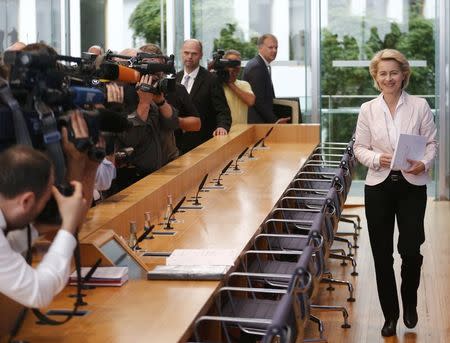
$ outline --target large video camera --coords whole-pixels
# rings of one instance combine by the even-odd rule
[[[229,73],[228,68],[233,68],[241,66],[241,61],[235,60],[231,60],[223,58],[225,52],[221,49],[217,49],[217,51],[213,53],[213,59],[210,65],[211,71],[215,73],[220,81],[223,83],[227,83],[230,77]]]
[[[104,56],[104,63],[100,66],[101,74],[106,78],[112,80],[116,80],[128,83],[136,83],[140,81],[141,76],[150,74],[157,79],[152,85],[143,85],[139,88],[146,92],[150,92],[156,94],[166,94],[175,90],[175,78],[174,55],[167,56],[163,55],[140,52],[134,57],[116,54],[108,50]],[[118,59],[122,61],[115,61]]]
[[[69,56],[53,55],[37,52],[14,52],[10,51],[4,53],[4,62],[10,66],[10,79],[9,86],[13,96],[20,106],[20,112],[19,116],[23,116],[33,145],[36,149],[47,150],[50,144],[58,144],[61,138],[60,132],[61,126],[67,126],[69,133],[69,138],[75,140],[69,118],[65,114],[68,109],[81,109],[88,126],[89,136],[84,142],[74,142],[76,146],[89,154],[91,158],[100,161],[108,154],[113,152],[95,146],[99,139],[100,132],[115,134],[128,129],[131,125],[126,118],[118,113],[106,110],[96,110],[93,106],[97,104],[103,104],[105,100],[104,92],[100,89],[83,86],[94,84],[102,75],[93,58],[89,57],[79,58]],[[17,138],[16,129],[17,124],[13,119],[18,117],[12,111],[3,114],[2,122],[15,137],[0,137],[1,141],[12,141]],[[6,99],[0,99],[7,104]]]

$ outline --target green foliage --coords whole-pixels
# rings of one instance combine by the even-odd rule
[[[222,49],[226,50],[231,49],[238,50],[241,54],[243,59],[251,59],[256,55],[257,51],[257,47],[256,45],[257,41],[257,37],[252,37],[250,42],[245,42],[235,36],[237,24],[227,23],[224,28],[220,31],[220,37],[215,39],[214,40],[214,51],[218,49]]]
[[[153,43],[160,44],[161,39],[160,30],[161,25],[160,4],[160,0],[142,0],[131,15],[129,20],[129,24],[130,28],[134,30],[133,38],[139,37],[144,38],[147,43]]]

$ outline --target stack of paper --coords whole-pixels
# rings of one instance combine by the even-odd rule
[[[212,265],[233,265],[237,254],[234,249],[175,249],[172,253],[166,260],[167,265]]]
[[[161,279],[194,280],[219,280],[223,278],[234,263],[237,256],[236,250],[231,249],[176,249],[166,260],[166,265],[158,266],[153,270],[148,273],[148,279]]]
[[[423,159],[424,157],[426,147],[427,139],[426,137],[417,135],[400,134],[393,157],[391,161],[391,169],[398,170],[408,170],[411,165],[407,160],[414,160],[419,161]]]
[[[87,285],[100,286],[122,286],[128,279],[128,267],[98,267],[93,274],[88,280],[84,281],[85,277],[91,268],[89,267],[81,267],[81,275],[83,280],[83,284]],[[77,275],[76,271],[72,273],[69,279],[69,285],[76,285],[77,281]]]

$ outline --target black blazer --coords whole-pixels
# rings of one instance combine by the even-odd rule
[[[278,119],[273,111],[273,99],[275,96],[272,81],[267,67],[264,61],[260,55],[257,55],[246,64],[243,74],[243,79],[250,83],[254,94],[256,98],[254,106],[250,107],[248,111],[248,123],[275,123]]]
[[[215,75],[211,74],[201,66],[191,90],[190,97],[200,116],[201,122],[201,128],[199,132],[188,132],[183,134],[188,136],[184,137],[193,143],[189,150],[212,138],[213,133],[219,126],[229,131],[230,129],[232,120],[230,110],[228,106],[222,86]],[[177,72],[176,80],[181,83],[185,71]]]

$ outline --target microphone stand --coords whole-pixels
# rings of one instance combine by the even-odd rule
[[[199,192],[203,189],[201,188],[203,188],[208,176],[208,174],[206,174],[203,178],[200,184],[199,185],[198,190],[195,197],[195,202],[194,200],[193,205],[198,206],[202,204],[198,201]]]
[[[227,170],[231,165],[233,161],[232,159],[223,169],[219,175],[219,176],[215,184],[215,186],[223,186],[221,182],[221,177]]]
[[[273,125],[268,131],[264,137],[262,143],[261,147],[266,147],[265,142],[266,138],[270,135],[274,127]]]
[[[172,217],[179,209],[185,200],[186,198],[186,196],[184,196],[178,203],[174,208],[173,210],[169,216],[167,220],[166,226],[164,228],[165,230],[169,230],[173,229],[173,228],[170,223]]]
[[[257,141],[252,147],[249,154],[249,158],[254,158],[253,153],[253,151],[256,147],[257,146],[263,141],[264,137],[263,137]]]
[[[133,252],[135,250],[140,250],[139,243],[143,241],[151,232],[155,226],[156,225],[151,225],[148,229],[143,232],[138,238],[135,245],[132,248]]]
[[[98,268],[102,261],[102,258],[99,258],[91,268],[82,280],[82,289],[95,289],[95,286],[91,285],[86,285],[87,282],[89,282],[96,270]]]
[[[237,171],[240,170],[239,165],[238,167],[238,162],[240,158],[242,158],[247,151],[248,149],[248,147],[246,147],[238,156],[236,160],[235,165],[233,169],[233,170]]]

